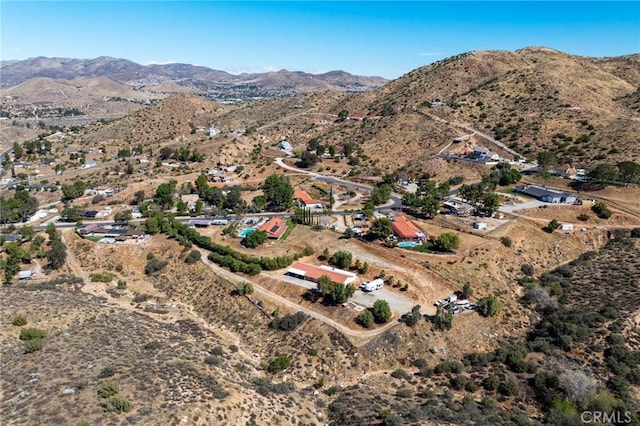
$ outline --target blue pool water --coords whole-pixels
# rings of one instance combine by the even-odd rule
[[[414,247],[418,244],[414,242],[400,242],[396,245],[401,248]]]
[[[245,228],[247,229],[243,229],[240,233],[240,237],[244,238],[250,233],[254,231],[254,229],[250,228]]]

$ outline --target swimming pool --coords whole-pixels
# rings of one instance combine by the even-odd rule
[[[400,242],[396,245],[399,247],[402,248],[414,247],[418,244],[415,242],[408,241],[406,242]]]
[[[241,231],[239,235],[240,235],[240,237],[244,238],[250,233],[256,230],[252,228],[246,228]]]

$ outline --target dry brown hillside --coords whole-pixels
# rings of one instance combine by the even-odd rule
[[[158,142],[170,141],[189,134],[193,126],[207,126],[212,124],[214,117],[225,111],[227,107],[218,104],[193,95],[185,94],[177,94],[161,101],[149,108],[137,112],[124,118],[100,127],[94,132],[89,132],[84,141],[91,143],[101,143],[107,140],[114,140],[125,144],[146,145]]]

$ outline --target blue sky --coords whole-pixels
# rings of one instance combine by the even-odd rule
[[[202,65],[234,73],[286,69],[318,73],[340,69],[356,74],[395,78],[416,68],[446,57],[472,50],[513,50],[527,46],[546,46],[574,54],[593,56],[611,56],[640,52],[640,1],[616,2],[543,1],[531,2],[481,1],[343,2],[335,1],[313,2],[221,1],[169,2],[49,1],[31,2],[2,0],[0,4],[1,24],[1,60],[46,56],[85,58],[108,56],[125,58],[141,63],[181,62]]]

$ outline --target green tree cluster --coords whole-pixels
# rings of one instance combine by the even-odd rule
[[[318,281],[318,289],[322,295],[325,303],[332,305],[346,303],[350,297],[352,297],[355,292],[355,287],[351,284],[334,283],[327,275],[323,275]]]
[[[273,174],[267,177],[262,187],[267,203],[267,207],[272,211],[283,211],[288,209],[292,203],[294,190],[287,177]]]
[[[337,267],[342,269],[346,269],[350,267],[352,262],[353,257],[351,252],[345,251],[337,251],[329,258],[329,263]]]
[[[246,235],[243,241],[244,245],[249,248],[255,248],[264,243],[268,240],[268,237],[266,231],[260,230],[254,230]]]
[[[390,320],[392,316],[392,312],[389,303],[385,300],[379,299],[374,302],[372,313],[376,323],[386,323]]]
[[[38,207],[38,202],[36,198],[29,195],[28,191],[22,190],[17,190],[13,196],[7,198],[3,195],[0,195],[0,223],[4,224],[9,223],[24,222],[35,213]]]
[[[72,200],[82,196],[87,188],[88,184],[81,180],[77,180],[71,184],[63,184],[61,188],[63,195],[63,201]]]

